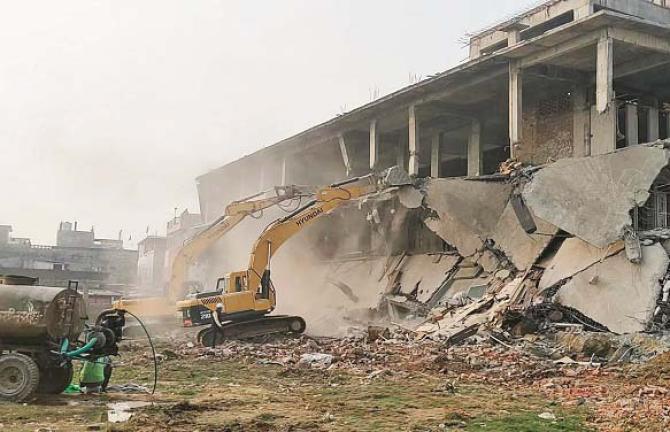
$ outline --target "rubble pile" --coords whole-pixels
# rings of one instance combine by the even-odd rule
[[[448,245],[444,253],[417,255],[403,254],[389,257],[376,283],[382,296],[378,308],[393,321],[405,318],[424,319],[415,331],[421,336],[455,343],[484,329],[504,329],[521,336],[558,324],[578,324],[590,330],[625,334],[667,328],[670,321],[670,257],[670,229],[656,227],[645,229],[649,222],[650,204],[670,181],[670,141],[660,142],[624,149],[605,155],[566,159],[542,166],[526,167],[511,162],[506,164],[504,173],[476,178],[427,179],[418,189],[424,197],[420,205],[425,224]],[[399,200],[414,209],[419,201],[413,196]],[[665,226],[670,223],[663,212]]]
[[[343,338],[314,338],[307,336],[296,337],[262,338],[251,341],[227,341],[215,348],[204,348],[185,343],[171,344],[172,352],[164,361],[183,361],[194,364],[200,361],[240,361],[246,364],[276,366],[281,368],[279,375],[298,376],[315,371],[327,375],[346,371],[359,377],[363,384],[379,379],[403,381],[422,374],[436,374],[443,377],[443,384],[431,391],[457,393],[464,386],[490,386],[511,392],[540,394],[565,406],[589,406],[596,415],[588,421],[603,426],[598,430],[607,430],[608,424],[630,425],[633,430],[651,416],[670,427],[670,339],[652,335],[634,335],[620,336],[609,333],[589,332],[579,325],[554,327],[543,335],[514,336],[506,332],[482,331],[468,339],[453,344],[426,338],[420,333],[396,326],[390,327],[372,326],[365,331]]]

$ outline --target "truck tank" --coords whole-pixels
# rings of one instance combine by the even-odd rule
[[[86,317],[86,311],[82,295],[71,289],[30,285],[6,285],[0,284],[0,343],[5,344],[33,345],[42,344],[48,340],[59,340],[65,336],[75,341],[83,330]]]

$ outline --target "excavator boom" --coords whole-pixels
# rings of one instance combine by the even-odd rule
[[[189,268],[197,260],[224,236],[234,228],[248,216],[257,213],[286,201],[313,196],[315,188],[304,186],[289,185],[274,187],[274,195],[266,198],[258,198],[259,196],[266,195],[268,190],[231,203],[226,208],[224,214],[203,230],[187,241],[177,254],[172,263],[171,274],[166,297],[158,297],[131,299],[123,299],[114,303],[114,308],[128,310],[140,316],[153,317],[173,316],[176,310],[175,304],[179,299],[183,299],[188,290],[186,286]]]

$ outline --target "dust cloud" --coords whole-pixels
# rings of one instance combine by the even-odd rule
[[[271,263],[272,280],[277,292],[277,308],[274,314],[299,315],[307,321],[307,334],[336,337],[346,335],[351,329],[377,320],[375,312],[382,291],[387,283],[383,276],[386,259],[385,255],[362,259],[372,244],[368,211],[352,205],[324,217],[289,239],[275,254]],[[213,291],[216,287],[216,281],[227,273],[247,269],[251,248],[263,229],[278,218],[287,215],[284,211],[273,207],[258,218],[248,218],[223,238],[208,255],[190,270],[190,279],[199,281],[205,291]]]

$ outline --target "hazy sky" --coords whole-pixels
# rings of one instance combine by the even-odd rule
[[[35,243],[52,244],[60,220],[78,220],[80,228],[95,225],[97,236],[115,238],[121,229],[136,242],[150,225],[151,233],[162,233],[174,207],[198,210],[194,177],[327,119],[369,101],[375,87],[383,95],[408,84],[410,74],[425,76],[453,67],[468,56],[461,41],[465,33],[475,31],[523,7],[527,0],[185,0],[1,0],[0,29],[0,180],[3,201],[0,213],[0,224],[13,224],[15,237],[31,237]]]

